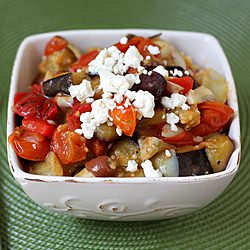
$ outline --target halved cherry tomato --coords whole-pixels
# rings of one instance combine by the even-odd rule
[[[81,103],[77,104],[78,103],[74,102],[74,107],[73,105],[72,113],[68,113],[66,116],[66,121],[70,130],[73,131],[81,126],[80,117],[81,114],[87,112],[91,112],[92,108],[90,103],[86,103],[82,104]]]
[[[101,156],[106,155],[107,151],[106,153],[106,144],[105,142],[98,139],[94,137],[95,138],[93,138],[87,142],[87,145],[88,147],[91,151],[96,157],[99,156]]]
[[[55,127],[47,122],[40,119],[34,118],[25,118],[22,120],[22,124],[24,128],[28,131],[29,131],[33,132],[38,133],[48,138],[51,138],[53,134],[54,130],[55,132]]]
[[[198,105],[198,108],[201,114],[201,121],[199,125],[195,127],[191,130],[191,133],[197,136],[205,136],[209,134],[213,133],[225,127],[232,117],[234,112],[232,108],[225,104],[216,102],[205,102]]]
[[[42,92],[42,88],[40,84],[33,84],[31,87],[31,92],[35,94],[41,94]]]
[[[116,108],[111,111],[110,114],[111,115],[113,119],[113,123],[122,130],[123,133],[128,136],[132,136],[134,132],[136,125],[136,113],[135,108],[131,105],[130,105],[127,107],[124,106],[125,101],[120,104],[117,104]]]
[[[136,46],[138,50],[143,57],[145,57],[150,54],[147,48],[148,48],[149,45],[151,45],[159,47],[159,46],[154,43],[150,38],[145,38],[137,36],[136,36],[132,38],[125,44],[121,44],[120,42],[113,45],[116,46],[121,52],[125,53],[131,45],[132,46]]]
[[[69,131],[67,124],[62,124],[64,125],[60,125],[54,133],[51,142],[53,151],[56,153],[60,160],[62,164],[72,164],[81,161],[85,159],[88,151],[88,149],[86,146],[86,142],[87,140],[83,137],[75,132],[71,131]]]
[[[15,94],[14,99],[14,105],[30,93],[26,92],[19,92]]]
[[[169,80],[170,81],[182,87],[184,89],[180,91],[180,94],[182,94],[186,95],[193,87],[194,82],[193,78],[192,78],[188,76],[183,76],[185,77],[170,77]]]
[[[168,143],[171,144],[178,146],[193,145],[194,145],[193,135],[190,132],[186,131],[182,131],[182,132],[174,136],[167,138],[163,137],[162,139]]]
[[[41,115],[44,103],[46,99],[46,98],[40,95],[35,94],[31,93],[26,94],[26,95],[18,93],[15,97],[15,101],[16,103],[14,104],[13,111],[17,114],[21,116],[28,117],[32,117],[41,118]]]
[[[92,50],[94,51],[91,51],[87,53],[82,55],[78,61],[72,66],[70,70],[74,72],[75,71],[78,69],[82,69],[82,68],[87,66],[92,60],[96,58],[96,57],[99,53],[101,51],[97,50]]]
[[[42,111],[42,116],[43,120],[55,120],[57,115],[59,111],[59,110],[56,104],[53,100],[49,99],[46,99],[46,101],[44,103]]]
[[[16,154],[21,158],[33,161],[42,161],[46,158],[47,154],[50,150],[50,143],[48,139],[42,135],[41,134],[28,131],[22,127],[16,127],[13,133],[9,136],[8,140],[10,144],[11,144]]]
[[[44,51],[44,55],[47,56],[48,56],[53,53],[57,51],[63,50],[63,49],[67,47],[68,43],[65,39],[59,36],[56,36],[54,37],[50,40],[49,41],[46,46]]]

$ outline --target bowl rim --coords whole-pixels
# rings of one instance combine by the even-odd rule
[[[27,181],[50,182],[90,183],[134,183],[132,184],[139,183],[143,184],[160,182],[158,183],[183,183],[206,182],[235,175],[239,167],[241,151],[240,134],[240,129],[237,94],[235,84],[231,69],[225,53],[217,39],[212,35],[207,33],[187,31],[156,29],[138,29],[130,28],[132,29],[125,28],[127,29],[80,29],[70,30],[54,31],[27,36],[20,44],[15,58],[11,76],[11,82],[8,101],[7,122],[7,148],[9,167],[14,177],[18,180],[22,179]],[[148,32],[156,34],[161,33],[178,36],[183,35],[191,37],[201,37],[214,43],[219,53],[219,57],[222,59],[226,73],[227,80],[231,82],[234,89],[234,95],[236,106],[234,122],[236,123],[236,127],[239,129],[238,136],[239,143],[233,153],[236,159],[236,163],[234,168],[230,170],[226,168],[226,169],[220,172],[207,175],[196,176],[174,177],[152,178],[142,177],[101,177],[95,178],[60,176],[50,176],[36,175],[24,172],[21,168],[19,160],[14,151],[8,142],[8,137],[13,131],[10,125],[14,124],[13,113],[11,108],[12,104],[12,99],[15,93],[16,93],[17,79],[20,69],[19,67],[22,60],[23,52],[29,43],[36,42],[40,39],[57,35],[65,36],[76,35],[80,33],[86,33],[90,35],[97,33],[101,34],[114,33],[120,34],[122,32],[125,34],[133,32],[134,33]]]

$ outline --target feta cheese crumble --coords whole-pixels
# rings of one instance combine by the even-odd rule
[[[168,109],[174,109],[178,107],[183,108],[181,109],[186,110],[190,108],[186,103],[187,101],[187,97],[178,93],[173,93],[170,98],[168,97],[162,97],[161,101],[162,105]]]
[[[179,118],[176,114],[172,113],[167,113],[166,116],[166,121],[169,125],[170,123],[170,129],[175,132],[179,131],[178,130],[177,126],[174,124],[177,124],[178,123],[180,119]]]
[[[137,171],[138,167],[138,165],[135,160],[129,160],[128,163],[128,167],[127,165],[126,171],[131,172],[133,173]]]
[[[170,151],[167,149],[166,148],[165,153],[166,157],[170,158],[172,156]]]
[[[149,160],[147,160],[141,164],[141,166],[143,169],[145,177],[162,177],[162,175],[160,171],[157,169],[156,171],[154,168],[151,161]]]
[[[168,71],[161,65],[158,66],[152,70],[160,74],[164,77],[168,77]]]
[[[91,84],[91,82],[85,79],[78,85],[72,85],[69,87],[69,91],[72,98],[76,97],[75,98],[79,101],[82,102],[86,100],[89,97],[93,97],[95,92],[93,90]]]
[[[140,91],[136,92],[134,96],[135,100],[133,103],[133,105],[137,110],[138,113],[146,118],[152,118],[154,115],[154,108],[155,106],[154,97],[150,92],[146,91],[138,90]]]
[[[126,52],[124,56],[124,62],[126,66],[130,67],[137,68],[139,67],[141,62],[143,59],[142,55],[139,52],[135,46],[130,46],[128,50]]]
[[[156,55],[160,53],[160,51],[158,47],[156,46],[150,45],[148,46],[148,50],[152,55]]]
[[[127,44],[128,40],[128,38],[127,37],[123,37],[120,39],[120,43],[123,44]]]
[[[122,136],[122,131],[120,127],[116,127],[116,133],[119,135],[117,136]]]

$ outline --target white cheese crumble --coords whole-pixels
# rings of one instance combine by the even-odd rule
[[[176,114],[172,113],[167,113],[166,116],[166,121],[169,125],[170,123],[170,129],[175,132],[179,131],[178,130],[177,126],[174,124],[177,124],[178,123],[180,119],[179,118]]]
[[[172,156],[170,151],[167,149],[166,148],[165,153],[166,157],[170,158]]]
[[[152,58],[149,56],[150,55],[146,56],[146,60],[150,60]]]
[[[185,75],[190,75],[189,71],[187,70],[184,71]]]
[[[168,109],[176,109],[174,108],[179,107],[185,110],[189,109],[190,107],[186,104],[187,98],[185,95],[182,95],[178,93],[173,93],[170,98],[168,97],[162,97],[161,101],[162,105]]]
[[[69,87],[69,91],[72,98],[74,98],[74,97],[81,102],[85,101],[88,97],[93,97],[95,92],[93,90],[91,84],[91,82],[85,79],[78,85],[72,85]]]
[[[103,90],[104,92],[117,93],[123,94],[131,87],[132,84],[133,86],[132,81],[127,81],[126,77],[120,75],[116,75],[108,71],[99,71],[100,81],[100,86]]]
[[[143,59],[142,55],[139,52],[135,46],[130,46],[128,50],[126,52],[124,56],[124,62],[126,66],[130,67],[137,68],[139,67],[141,62]]]
[[[138,167],[138,165],[135,160],[129,160],[128,163],[128,167],[127,165],[126,171],[131,172],[133,173],[137,171]]]
[[[164,77],[168,77],[168,71],[161,65],[158,66],[152,70],[160,74]]]
[[[128,38],[127,37],[123,37],[120,39],[120,43],[123,44],[127,44],[128,40]]]
[[[154,168],[151,161],[149,160],[147,160],[141,164],[141,166],[143,169],[145,177],[162,177],[162,175],[160,171],[157,169],[156,171]]]
[[[120,127],[116,127],[116,133],[119,135],[117,136],[122,136],[122,131]]]
[[[135,93],[134,97],[135,101],[133,102],[133,106],[136,108],[138,113],[146,118],[152,118],[154,115],[154,108],[155,106],[154,97],[150,92],[146,91],[139,90],[139,91]]]
[[[156,55],[160,53],[160,51],[158,47],[156,46],[150,45],[148,46],[148,50],[152,55]]]
[[[94,100],[94,98],[87,98],[86,101],[86,103],[92,103]]]
[[[183,76],[183,72],[175,68],[173,72],[173,76],[177,76],[182,77]]]

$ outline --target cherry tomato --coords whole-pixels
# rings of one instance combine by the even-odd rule
[[[88,141],[88,144],[87,142],[88,147],[94,155],[94,156],[98,157],[96,156],[101,156],[106,155],[106,144],[105,142],[98,139],[94,137],[93,139],[92,137],[92,139]]]
[[[35,94],[41,94],[42,92],[42,88],[40,84],[33,84],[31,87],[31,92]]]
[[[34,118],[25,118],[22,120],[22,124],[24,128],[28,131],[29,131],[33,132],[38,133],[48,138],[51,138],[55,129],[55,127],[47,122],[40,119]]]
[[[63,49],[67,47],[68,43],[65,39],[59,36],[56,36],[54,37],[50,40],[49,41],[46,46],[45,48],[44,55],[47,56],[48,56],[53,53],[57,51],[63,50]]]
[[[178,146],[193,145],[194,145],[193,135],[190,132],[186,131],[182,131],[182,132],[174,136],[167,138],[163,137],[162,139],[168,143],[171,144]]]
[[[13,111],[17,114],[21,116],[29,117],[33,117],[40,118],[41,116],[42,111],[44,103],[46,99],[42,96],[31,93],[26,94],[26,95],[18,93],[15,97],[15,101],[16,103],[14,104]]]
[[[70,130],[73,131],[78,128],[80,128],[81,124],[80,120],[80,116],[82,113],[89,112],[92,110],[91,105],[90,103],[86,103],[82,104],[75,102],[74,103],[74,107],[73,105],[72,113],[68,113],[66,116],[66,121]]]
[[[222,103],[214,102],[205,102],[198,105],[198,108],[201,114],[201,121],[199,125],[195,127],[191,130],[191,133],[197,136],[205,136],[209,134],[213,133],[225,127],[232,117],[234,112],[232,108]]]
[[[50,150],[50,144],[48,139],[42,135],[41,134],[28,131],[22,127],[16,127],[13,133],[9,136],[8,140],[9,142],[12,146],[16,154],[21,158],[33,161],[42,161],[46,158],[47,154]]]
[[[117,107],[110,112],[113,119],[113,123],[122,130],[123,133],[128,136],[132,136],[134,132],[136,125],[136,112],[133,106],[131,105],[130,105],[127,107],[124,106],[124,102],[120,103],[122,104],[117,104]]]
[[[96,58],[96,57],[99,53],[99,50],[95,50],[91,51],[87,53],[82,55],[80,59],[72,66],[70,70],[74,72],[75,71],[78,69],[82,69],[82,68],[87,66],[92,60]]]
[[[192,78],[188,76],[183,76],[185,77],[170,77],[169,80],[170,81],[182,87],[184,89],[180,91],[180,94],[182,94],[186,95],[193,87],[194,82],[193,78]]]
[[[72,164],[81,161],[85,159],[88,151],[88,149],[86,146],[86,139],[80,135],[75,132],[69,130],[67,124],[63,124],[65,125],[60,125],[54,133],[52,137],[52,148],[59,158],[62,164]]]
[[[43,106],[42,112],[42,116],[43,120],[55,120],[57,115],[59,111],[58,107],[57,106],[54,101],[50,99],[46,99]]]
[[[136,36],[132,38],[125,44],[121,44],[120,42],[113,45],[116,46],[121,52],[125,53],[131,45],[132,46],[136,46],[141,55],[145,58],[146,56],[150,54],[147,48],[148,48],[149,45],[151,45],[159,47],[159,46],[154,43],[150,38],[145,38],[137,36]]]
[[[15,94],[14,101],[14,105],[30,93],[26,92],[19,92]]]

